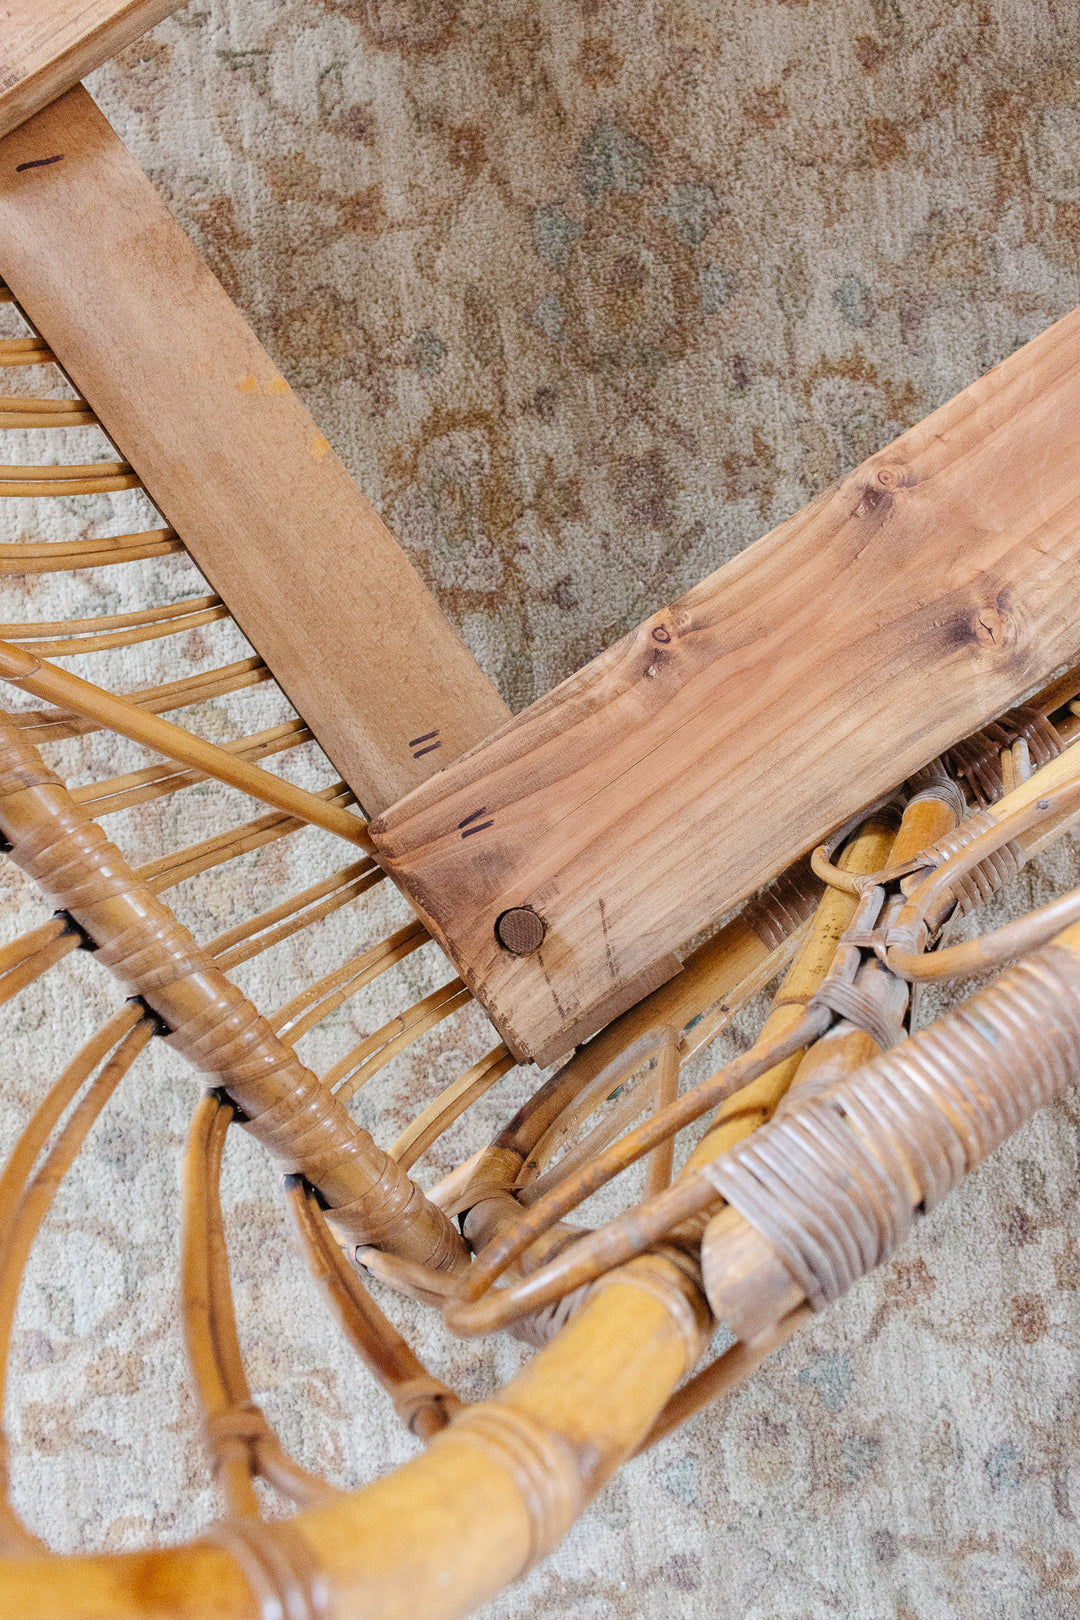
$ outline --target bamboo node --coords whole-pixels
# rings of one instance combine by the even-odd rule
[[[490,1463],[511,1476],[527,1512],[530,1528],[530,1547],[522,1574],[553,1551],[583,1506],[582,1480],[569,1442],[519,1409],[492,1403],[465,1409],[433,1443],[433,1447],[461,1440],[479,1450]]]
[[[323,1620],[329,1612],[329,1593],[307,1543],[293,1524],[286,1520],[267,1523],[257,1519],[234,1519],[215,1525],[204,1539],[218,1545],[230,1553],[242,1569],[259,1604],[260,1620]]]

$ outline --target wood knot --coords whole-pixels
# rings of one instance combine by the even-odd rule
[[[998,603],[990,603],[979,606],[974,613],[971,626],[974,637],[977,642],[988,649],[1001,650],[1011,645],[1015,638],[1015,625],[1011,616],[1002,610],[999,598]]]
[[[540,916],[530,907],[516,907],[503,912],[495,922],[495,938],[503,948],[515,955],[522,956],[532,954],[540,948],[546,935],[546,927]]]

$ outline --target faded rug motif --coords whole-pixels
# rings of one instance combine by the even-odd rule
[[[1075,305],[1080,241],[1080,17],[1054,0],[668,0],[196,0],[92,78],[89,86],[514,708],[522,707]],[[485,1620],[1067,1620],[1080,1618],[1080,1215],[1078,1211],[1077,1094],[1040,1116],[921,1226],[900,1256],[778,1353],[743,1389],[621,1472],[546,1563],[482,1611]],[[189,1537],[220,1511],[200,1439],[177,1318],[178,1165],[197,1084],[157,1042],[97,1124],[35,1251],[18,1314],[9,1414],[16,1498],[30,1525],[58,1548],[119,1548]],[[224,1186],[234,1281],[252,1390],[300,1462],[352,1487],[414,1454],[387,1401],[349,1354],[290,1247],[275,1180],[261,1151],[244,1137],[229,1149]],[[0,1125],[9,1143],[76,1044],[122,998],[91,962],[77,956],[6,1009]],[[151,577],[181,598],[198,584],[190,563],[172,560],[4,584],[5,620],[122,612],[144,603]],[[178,910],[204,940],[313,879],[315,843],[275,846],[178,890]],[[356,1102],[381,1143],[491,1043],[474,1011],[439,1027]],[[360,921],[342,912],[316,941],[299,935],[236,974],[261,1007],[274,1007],[404,915],[393,897],[376,897]],[[3,503],[3,539],[66,538],[152,526],[137,495]],[[418,1309],[387,1304],[430,1366],[471,1400],[504,1383],[522,1357],[514,1343],[452,1341]],[[219,624],[78,667],[125,690],[245,655],[234,629]],[[225,791],[206,784],[125,810],[108,829],[142,860],[216,830]],[[419,957],[299,1048],[319,1068],[447,975]],[[1029,868],[977,923],[988,927],[1077,883],[1077,853],[1067,844]],[[262,688],[184,719],[221,742],[283,718]],[[440,1143],[429,1180],[507,1120],[527,1081],[513,1075],[485,1097],[478,1123]],[[140,751],[100,735],[79,740],[62,765],[79,780],[138,768]],[[26,884],[4,871],[5,938],[47,915]],[[707,1054],[712,1067],[749,1042],[760,1001]],[[90,430],[70,430],[66,460],[102,455]],[[41,443],[22,433],[5,446],[4,461],[41,459]]]

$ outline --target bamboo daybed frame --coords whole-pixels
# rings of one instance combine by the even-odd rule
[[[9,86],[0,151],[0,270],[29,332],[0,342],[0,365],[69,381],[0,399],[0,426],[43,431],[103,424],[122,460],[0,468],[0,495],[14,499],[145,488],[170,522],[137,535],[3,545],[4,574],[107,569],[190,551],[216,590],[139,612],[1,627],[0,676],[25,696],[0,717],[0,830],[12,859],[42,886],[57,915],[0,950],[0,999],[12,999],[71,952],[88,948],[130,995],[73,1057],[34,1113],[0,1179],[0,1370],[5,1363],[23,1265],[59,1183],[122,1077],[155,1037],[184,1053],[209,1087],[195,1103],[184,1166],[182,1300],[191,1371],[227,1516],[191,1545],[120,1555],[51,1556],[0,1495],[0,1612],[21,1617],[440,1617],[463,1614],[546,1555],[617,1466],[742,1380],[817,1310],[894,1252],[919,1214],[1080,1073],[1080,890],[977,940],[949,945],[945,932],[1080,817],[1080,646],[1070,524],[1072,431],[1080,410],[1080,319],[1071,316],[513,723],[267,359],[73,79],[172,6],[51,3],[24,11],[39,54]],[[218,1187],[225,1136],[237,1122],[275,1155],[298,1238],[342,1331],[426,1450],[396,1472],[352,1494],[336,1490],[289,1459],[250,1393],[238,1348]],[[762,723],[759,692],[743,701],[730,665],[743,596],[760,609],[777,558],[784,575],[873,547],[895,593],[914,569],[922,597],[864,646],[868,697],[845,700],[858,757],[791,760],[783,815],[739,755],[740,727]],[[176,884],[312,826],[346,841],[346,859],[293,898],[199,944],[163,899]],[[264,1019],[226,975],[242,962],[362,899],[388,870],[423,917],[356,955]],[[344,1104],[395,1055],[471,1000],[475,990],[504,1036],[382,1149]],[[370,1279],[437,1308],[459,1334],[509,1329],[538,1351],[497,1398],[471,1406],[427,1372],[367,1290]],[[429,940],[431,929],[463,970],[315,1076],[295,1055],[299,1036]],[[229,599],[256,655],[120,697],[52,661],[136,644],[230,618]],[[134,870],[95,820],[213,778],[262,802],[256,816]],[[408,1172],[522,1056],[563,1060],[503,1128],[425,1195]],[[165,718],[172,711],[270,684],[276,676],[303,716],[220,747]],[[166,762],[71,790],[40,754],[109,727]],[[709,1078],[680,1092],[680,1075],[756,992],[784,975],[752,1048]],[[683,753],[682,800],[628,790],[619,751],[641,736]],[[999,976],[925,1030],[908,1034],[914,985],[1004,967]],[[632,1163],[648,1158],[645,1198],[591,1233],[565,1219]],[[313,792],[257,765],[317,737],[344,776]],[[259,571],[295,570],[306,549],[309,568],[290,595],[291,625],[267,618]],[[364,676],[306,656],[314,626],[364,645]],[[156,307],[191,317],[170,330],[179,353],[163,387],[146,292],[152,264]],[[907,710],[921,683],[940,699],[934,718],[882,729],[882,690]],[[296,480],[328,570],[275,508]],[[694,866],[635,860],[649,815]],[[920,545],[947,517],[957,537],[940,582]],[[748,799],[740,839],[715,835],[731,780]],[[835,634],[811,647],[823,683],[834,680],[846,610],[840,599]],[[297,1504],[292,1520],[262,1520],[256,1475]],[[671,719],[688,692],[708,736],[695,753]],[[733,1348],[698,1368],[715,1320],[735,1334]],[[713,1117],[672,1180],[677,1134]],[[254,457],[257,479],[236,492],[232,460]],[[1041,497],[1017,471],[1038,452]],[[566,859],[541,868],[554,826]],[[122,251],[102,257],[102,241],[127,229]],[[671,949],[704,931],[679,968]],[[721,670],[727,702],[704,701]],[[645,951],[642,905],[658,921]],[[803,860],[810,825],[826,837]]]

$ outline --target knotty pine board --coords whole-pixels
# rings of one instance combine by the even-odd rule
[[[0,136],[6,133],[66,91],[140,35],[181,7],[183,0],[0,0]]]
[[[474,661],[371,505],[366,501],[257,339],[87,93],[79,86],[0,140],[0,273],[171,525],[367,811],[382,809],[505,721],[510,711]]]
[[[697,931],[805,852],[854,812],[1080,658],[1080,312],[1072,313],[610,649],[467,756],[383,814],[371,827],[381,857],[517,1053],[550,1062],[635,998],[640,983]],[[493,925],[504,908],[531,906],[547,925],[544,943],[534,955],[514,957],[497,944]]]

